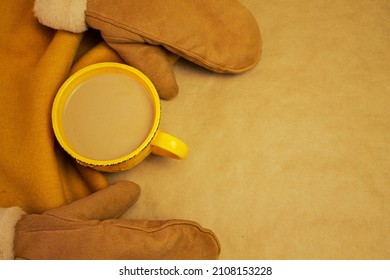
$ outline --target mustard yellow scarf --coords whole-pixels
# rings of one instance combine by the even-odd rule
[[[0,102],[1,106],[0,121],[0,207],[20,206],[29,213],[37,213],[66,204],[107,186],[107,182],[103,174],[77,165],[61,149],[56,143],[51,126],[51,106],[56,93],[60,86],[70,74],[80,68],[89,64],[104,61],[120,61],[119,56],[98,39],[90,40],[93,36],[86,40],[82,39],[89,34],[75,34],[62,31],[55,31],[40,25],[33,15],[33,1],[25,0],[3,0],[0,5],[0,62]]]

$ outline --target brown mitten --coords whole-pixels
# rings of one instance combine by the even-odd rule
[[[127,63],[141,70],[152,80],[162,98],[169,99],[174,97],[179,92],[171,64],[178,57],[182,57],[212,71],[224,73],[239,73],[247,70],[256,65],[260,58],[261,52],[261,36],[256,20],[248,10],[236,0],[178,0],[156,1],[124,0],[89,0],[80,8],[85,7],[85,19],[88,26],[100,30],[103,38]],[[65,29],[75,32],[75,26],[83,26],[83,15],[73,2],[83,2],[87,0],[74,0],[66,2],[68,6],[72,4],[72,9],[53,11],[49,0],[36,0],[37,17],[42,23],[51,27]],[[70,19],[78,18],[78,20],[65,22]],[[78,29],[83,31],[87,27]]]
[[[25,215],[16,223],[14,241],[14,254],[16,259],[216,259],[219,254],[219,244],[214,234],[209,230],[203,228],[195,222],[180,220],[157,221],[137,220],[115,219],[128,209],[138,198],[140,190],[138,185],[128,182],[119,182],[107,188],[65,206],[52,210],[47,211],[40,215]]]

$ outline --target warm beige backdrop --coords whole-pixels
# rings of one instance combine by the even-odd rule
[[[216,75],[182,60],[175,66],[180,92],[176,98],[162,103],[162,129],[183,139],[190,146],[190,154],[183,162],[151,156],[135,169],[111,175],[111,180],[128,179],[136,182],[142,186],[141,199],[125,215],[130,218],[165,219],[175,218],[192,219],[213,230],[219,237],[222,247],[221,259],[390,259],[390,2],[357,0],[317,1],[294,0],[288,1],[247,0],[242,2],[256,15],[263,37],[263,54],[260,64],[250,72],[237,76]]]

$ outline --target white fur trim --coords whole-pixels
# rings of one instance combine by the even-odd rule
[[[14,259],[14,250],[13,252],[14,238],[15,226],[17,222],[25,212],[21,208],[17,207],[12,207],[10,208],[0,208],[0,260],[9,260]]]
[[[85,11],[87,7],[87,0],[35,0],[34,8],[34,12],[40,23],[49,27],[60,30],[64,30],[76,33],[80,33],[86,31],[88,28],[85,19]]]

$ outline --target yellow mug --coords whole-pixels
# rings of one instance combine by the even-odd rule
[[[52,124],[55,135],[62,148],[82,165],[90,167],[100,171],[111,172],[129,169],[140,163],[151,153],[169,158],[184,159],[189,151],[187,145],[179,139],[164,132],[159,129],[161,113],[159,96],[152,82],[139,70],[124,64],[107,62],[94,64],[86,67],[71,75],[60,88],[55,98],[52,109]]]

